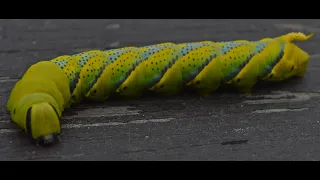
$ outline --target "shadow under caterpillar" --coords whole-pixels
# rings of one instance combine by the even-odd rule
[[[309,55],[293,42],[298,41],[305,41],[311,38],[313,34],[307,36],[302,33],[290,33],[274,38],[267,38],[257,41],[240,40],[227,42],[217,42],[207,41],[176,44],[171,42],[141,47],[127,47],[103,51],[99,50],[94,50],[72,55],[65,55],[46,61],[41,61],[29,67],[21,79],[17,82],[12,90],[7,106],[11,114],[11,119],[26,132],[29,137],[41,144],[53,144],[55,135],[61,134],[60,119],[64,109],[85,99],[97,101],[104,101],[114,94],[126,97],[138,97],[149,91],[160,94],[171,95],[178,93],[185,87],[193,88],[201,95],[206,95],[216,90],[221,84],[229,84],[235,87],[242,93],[248,93],[258,80],[267,81],[282,81],[295,76],[303,76],[308,66]]]

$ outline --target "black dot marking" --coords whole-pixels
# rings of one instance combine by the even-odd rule
[[[293,65],[290,71],[292,71],[294,69],[294,65]]]
[[[237,81],[238,84],[240,82],[240,78],[238,78]]]
[[[196,80],[196,84],[199,85],[200,83],[199,79],[197,82]]]
[[[127,88],[127,86],[123,87],[123,90],[126,90]]]
[[[268,77],[271,78],[273,77],[273,74],[272,74]]]
[[[16,109],[14,109],[13,113],[15,114],[16,113]]]
[[[165,87],[164,86],[163,83],[160,87],[161,88]]]
[[[94,90],[93,93],[96,94],[97,92],[97,90]]]

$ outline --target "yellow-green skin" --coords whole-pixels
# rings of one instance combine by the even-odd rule
[[[68,56],[69,55],[60,56],[49,61],[41,61],[31,66],[24,75],[21,80],[17,82],[13,89],[7,106],[11,114],[12,120],[25,130],[32,140],[50,134],[60,134],[60,118],[64,109],[85,99],[89,99],[98,101],[105,100],[116,93],[121,96],[136,97],[142,95],[147,91],[152,91],[160,94],[171,95],[178,93],[186,86],[196,89],[202,96],[214,91],[223,83],[232,84],[241,92],[249,92],[258,80],[271,81],[281,81],[294,76],[304,76],[310,56],[292,42],[297,41],[305,41],[312,37],[312,33],[307,36],[301,33],[290,33],[279,37],[263,39],[259,41],[249,41],[241,40],[229,42],[214,42],[208,41],[178,44],[166,43],[142,47],[128,47],[104,51],[94,50]]]

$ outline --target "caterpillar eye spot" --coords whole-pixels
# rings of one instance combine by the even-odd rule
[[[197,82],[196,80],[196,84],[199,85],[200,83],[199,79]]]
[[[127,86],[123,87],[123,90],[126,90],[127,88]]]
[[[273,74],[272,74],[268,77],[271,78],[273,77]]]
[[[241,80],[239,77],[237,80],[237,82],[238,84]]]
[[[164,86],[163,83],[160,87],[161,88],[165,87]]]
[[[97,90],[95,90],[94,89],[93,94],[96,94],[97,92]]]

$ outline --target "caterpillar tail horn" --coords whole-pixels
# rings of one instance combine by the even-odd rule
[[[307,41],[308,40],[315,35],[313,34],[315,33],[311,33],[308,35],[303,34],[305,33],[297,32],[293,32],[289,33],[285,35],[279,37],[277,38],[282,39],[289,43],[293,43],[298,41],[299,42]]]
[[[60,122],[60,118],[65,107],[68,107],[68,101],[70,97],[67,78],[65,76],[62,70],[54,64],[50,62],[43,61],[35,64],[30,67],[24,75],[21,80],[17,82],[12,90],[7,106],[8,109],[11,115],[11,120],[24,130],[30,139],[40,145],[49,145],[55,142],[57,135],[59,135],[61,131]]]

